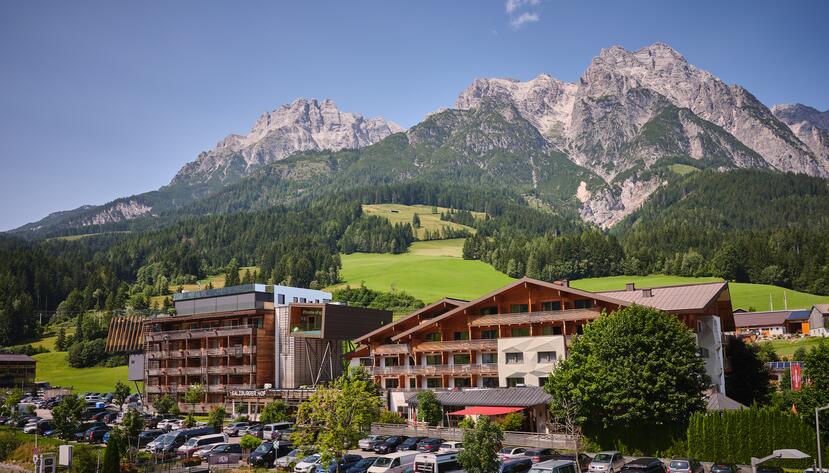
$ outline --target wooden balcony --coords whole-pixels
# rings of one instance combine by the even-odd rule
[[[145,342],[155,342],[167,340],[174,340],[193,339],[251,335],[255,334],[256,327],[250,326],[237,326],[233,327],[219,327],[204,329],[151,332],[145,333]]]
[[[440,375],[497,375],[498,371],[498,366],[494,363],[485,363],[483,364],[457,364],[451,365],[447,364],[433,365],[419,365],[379,367],[370,367],[371,373],[376,376],[415,375],[435,376]]]

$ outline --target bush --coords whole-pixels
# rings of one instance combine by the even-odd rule
[[[101,364],[105,367],[112,368],[112,367],[125,366],[128,364],[128,359],[126,355],[116,355],[108,358]]]
[[[504,431],[518,431],[522,430],[524,422],[524,415],[519,412],[514,412],[506,415],[499,423],[499,427]]]
[[[378,422],[382,424],[406,424],[406,419],[402,417],[399,413],[390,411],[385,409],[381,411],[380,416]]]
[[[240,441],[240,445],[243,449],[247,451],[251,451],[258,447],[262,442],[262,440],[249,434],[242,437]]]
[[[94,339],[96,340],[75,342],[69,349],[68,356],[68,362],[70,366],[78,368],[84,368],[94,366],[106,358],[105,343],[105,339]]]

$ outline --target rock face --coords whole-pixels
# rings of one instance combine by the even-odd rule
[[[225,184],[248,174],[258,166],[280,160],[298,152],[326,150],[337,151],[343,149],[361,148],[379,141],[391,134],[401,131],[400,127],[381,118],[366,119],[362,115],[340,111],[332,100],[298,99],[294,102],[261,115],[247,135],[232,134],[220,141],[214,149],[199,154],[197,160],[184,166],[173,179],[171,184],[201,184],[211,182]]]
[[[601,50],[576,84],[564,83],[545,74],[524,82],[508,79],[478,79],[460,94],[455,104],[458,109],[472,109],[489,102],[509,103],[554,146],[568,155],[571,160],[603,178],[609,184],[606,190],[589,192],[581,187],[582,217],[604,226],[610,226],[640,205],[663,182],[650,171],[656,166],[690,162],[696,166],[723,169],[739,167],[766,168],[829,177],[829,139],[817,123],[825,123],[825,116],[815,110],[788,114],[804,119],[794,119],[792,124],[773,113],[742,87],[725,83],[713,75],[688,63],[682,55],[665,44],[658,43],[634,52],[617,46]]]
[[[772,112],[778,119],[787,125],[798,138],[810,148],[815,155],[824,160],[829,160],[829,110],[821,112],[814,108],[800,104],[785,104],[773,106]]]

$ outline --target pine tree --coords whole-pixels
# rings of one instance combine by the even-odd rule
[[[225,287],[240,285],[239,270],[239,265],[236,259],[237,258],[233,258],[228,265],[226,269]]]
[[[66,339],[65,330],[62,326],[59,330],[55,343],[55,348],[59,351],[66,351]]]
[[[119,439],[120,435],[111,435],[106,448],[101,468],[101,473],[120,473],[120,450]]]
[[[421,221],[417,213],[414,213],[412,220],[412,227],[418,229],[416,228],[420,228],[421,224]]]

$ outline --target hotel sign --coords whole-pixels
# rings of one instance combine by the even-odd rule
[[[263,397],[276,397],[278,394],[278,390],[270,389],[255,389],[251,390],[232,390],[228,391],[228,397],[239,397],[252,398]]]

